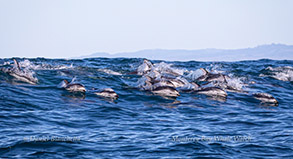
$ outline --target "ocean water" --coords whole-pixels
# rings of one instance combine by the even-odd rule
[[[231,84],[242,89],[247,93],[228,92],[227,99],[220,100],[193,93],[180,92],[181,96],[176,99],[162,97],[141,90],[136,87],[141,76],[129,74],[137,69],[142,63],[143,59],[114,58],[116,59],[100,58],[83,59],[75,60],[34,58],[36,59],[24,59],[18,58],[21,67],[31,71],[38,80],[36,85],[22,82],[0,71],[0,158],[141,158],[279,158],[293,158],[293,61],[277,61],[264,59],[255,61],[225,62],[198,62],[194,61],[186,62],[152,61],[162,69],[168,68],[180,73],[182,78],[192,82],[199,74],[198,68],[203,68],[231,76]],[[64,79],[69,81],[73,79],[84,85],[88,91],[84,94],[71,93],[57,86]],[[119,96],[118,100],[112,100],[94,95],[90,90],[95,89],[110,88],[114,89]],[[279,104],[275,106],[268,105],[253,98],[252,94],[258,92],[269,93],[278,100]],[[12,59],[0,59],[0,68],[11,67]]]

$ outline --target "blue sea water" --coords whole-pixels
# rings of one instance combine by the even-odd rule
[[[22,67],[30,69],[38,79],[38,84],[34,85],[19,81],[2,72],[0,74],[0,158],[139,158],[293,158],[293,81],[292,73],[293,61],[277,61],[264,59],[255,61],[225,62],[198,62],[194,61],[186,62],[152,61],[154,63],[162,63],[171,64],[171,68],[183,71],[185,77],[192,77],[190,73],[202,67],[215,70],[234,77],[247,93],[238,93],[228,92],[227,100],[215,100],[203,95],[181,92],[177,99],[170,99],[148,93],[134,87],[141,76],[130,74],[142,63],[143,59],[133,58],[134,59],[120,58],[111,59],[105,58],[77,59],[46,59],[42,58],[28,59],[18,59]],[[85,84],[86,90],[105,88],[109,87],[115,90],[119,96],[118,100],[110,100],[91,93],[79,94],[70,93],[65,90],[58,88],[58,84],[64,79],[70,80],[75,77],[78,82]],[[269,93],[279,101],[279,106],[264,105],[250,95],[256,92],[262,92]],[[7,67],[12,63],[12,59],[0,59],[1,67]]]

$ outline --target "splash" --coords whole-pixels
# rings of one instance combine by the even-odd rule
[[[151,62],[147,60],[144,60],[143,64],[140,65],[137,69],[137,71],[138,75],[142,75],[146,73],[152,69],[153,69],[153,66]]]
[[[269,66],[264,70],[268,70],[269,71],[269,75],[264,74],[260,74],[260,77],[267,77],[265,76],[271,77],[278,80],[285,81],[293,81],[293,67],[289,66],[279,67],[273,68]]]
[[[227,83],[227,85],[238,90],[242,90],[243,89],[245,85],[243,81],[244,81],[244,77],[236,77],[230,76],[231,78],[226,79]]]
[[[69,65],[51,65],[46,63],[36,64],[38,63],[33,63],[30,61],[26,59],[24,61],[20,61],[19,63],[21,67],[34,70],[55,70],[70,69],[74,68],[73,64],[72,63]]]
[[[199,69],[198,69],[194,71],[190,71],[189,74],[186,75],[186,79],[187,78],[191,80],[194,81],[201,76],[204,75],[203,71]]]
[[[108,69],[98,69],[98,71],[102,72],[113,75],[123,75],[121,73]]]
[[[32,84],[37,84],[38,82],[38,80],[35,76],[34,78],[35,72],[33,71],[28,67],[22,67],[14,58],[14,64],[13,62],[12,67],[1,68],[2,71],[10,75],[16,79],[16,80]],[[11,65],[10,62],[9,64]]]
[[[64,88],[68,85],[67,84],[64,80],[60,82],[57,86],[59,88]]]
[[[220,64],[211,64],[209,68],[210,72],[214,73],[218,74],[216,73],[224,74],[225,72],[226,71],[222,70],[223,66]]]
[[[182,75],[184,74],[185,70],[182,69],[172,68],[172,64],[168,64],[164,62],[162,62],[158,64],[154,64],[155,68],[154,69],[159,72],[161,73],[165,73],[170,74],[177,76]]]
[[[152,89],[151,88],[151,84],[149,83],[150,81],[150,79],[145,76],[144,76],[140,78],[139,78],[137,82],[136,81],[136,86],[141,89],[146,90]]]

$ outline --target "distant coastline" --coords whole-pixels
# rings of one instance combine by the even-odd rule
[[[253,48],[233,49],[210,49],[188,50],[180,49],[176,50],[158,49],[150,49],[133,52],[126,52],[111,54],[104,52],[99,52],[88,55],[76,57],[73,57],[73,59],[101,57],[112,58],[124,57],[127,58],[145,58],[153,60],[181,61],[192,61],[190,60],[199,61],[231,61],[254,60],[262,59],[283,60],[293,60],[293,45],[277,44],[272,44],[268,45],[261,45]]]

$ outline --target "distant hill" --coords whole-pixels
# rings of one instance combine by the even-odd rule
[[[189,50],[177,50],[155,49],[143,50],[135,52],[126,52],[113,54],[105,53],[106,52],[100,53],[95,53],[90,55],[78,57],[79,58],[87,58],[100,57],[115,58],[119,57],[136,58],[145,58],[155,60],[179,61],[188,61],[192,60],[197,61],[229,61],[252,60],[263,59],[286,60],[293,60],[293,45],[275,44],[269,45],[263,45],[252,48],[236,49],[211,49]]]

